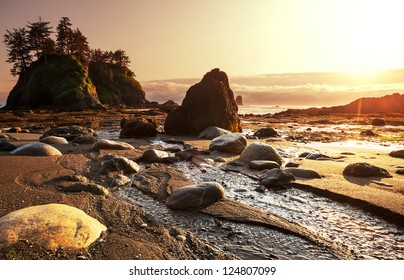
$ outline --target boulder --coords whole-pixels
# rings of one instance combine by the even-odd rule
[[[111,182],[111,187],[121,187],[127,185],[131,180],[130,178],[126,176],[121,174],[116,174],[118,175],[114,176]]]
[[[274,129],[270,127],[265,127],[267,128],[262,128],[256,131],[253,135],[253,136],[258,138],[271,137],[277,137],[278,135],[278,134]]]
[[[120,138],[142,137],[152,137],[158,134],[156,129],[157,127],[156,123],[149,119],[141,118],[139,119],[134,119],[126,121],[122,121],[121,124],[122,129],[120,133]]]
[[[154,149],[148,149],[150,150],[146,150],[139,159],[140,160],[149,163],[159,163],[163,162],[164,158],[166,158],[170,157],[170,154],[164,151],[162,151]]]
[[[40,138],[44,138],[50,136],[56,136],[65,138],[67,141],[71,141],[80,136],[93,136],[93,137],[97,136],[96,132],[93,129],[85,127],[79,126],[65,126],[61,127],[53,128],[45,132],[43,136]]]
[[[271,146],[267,144],[258,142],[254,142],[247,146],[245,150],[241,153],[240,158],[240,160],[247,162],[249,162],[255,160],[263,160],[274,161],[280,165],[282,164],[282,159],[279,153]]]
[[[322,178],[320,174],[317,171],[309,169],[298,168],[292,167],[287,167],[289,168],[285,168],[285,170],[293,175],[293,176],[302,178],[313,179],[317,178],[321,179]]]
[[[238,95],[235,100],[235,101],[238,106],[242,106],[243,104],[243,99],[241,95]]]
[[[1,139],[0,142],[0,151],[12,151],[16,149],[17,149],[17,147],[9,142],[7,139]]]
[[[214,151],[212,150],[217,150],[221,152],[233,154],[240,154],[245,148],[247,144],[247,140],[246,139],[242,134],[238,133],[229,133],[231,134],[226,134],[213,139],[210,144],[209,149],[209,150]]]
[[[372,126],[385,126],[386,124],[385,120],[380,118],[376,118],[372,120],[371,123]]]
[[[68,142],[65,138],[61,137],[53,136],[50,136],[40,139],[40,142],[48,144],[68,144]]]
[[[103,139],[104,140],[99,140],[93,144],[92,150],[96,151],[103,150],[133,150],[134,148],[133,146],[125,142],[109,140]]]
[[[59,156],[63,154],[58,150],[50,145],[44,143],[36,142],[31,144],[26,144],[22,146],[19,147],[11,152],[12,155],[27,156]]]
[[[168,100],[168,101],[160,105],[159,104],[159,109],[164,112],[169,113],[176,109],[180,107],[181,106],[172,100]]]
[[[45,248],[54,250],[62,247],[66,249],[78,249],[87,247],[99,238],[100,234],[108,229],[97,220],[89,216],[81,210],[74,207],[61,204],[48,204],[29,207],[12,212],[0,218],[0,249],[9,246],[19,241],[26,240]]]
[[[84,136],[77,136],[72,142],[72,143],[81,144],[95,144],[93,143],[97,142],[97,138],[92,136],[88,136],[82,135]]]
[[[305,157],[306,159],[313,160],[317,160],[322,159],[322,160],[326,159],[331,160],[333,159],[327,155],[319,153],[308,153]],[[301,154],[302,155],[305,153]]]
[[[106,174],[114,172],[118,172],[122,173],[126,175],[137,173],[140,169],[139,165],[137,163],[122,156],[116,155],[108,155],[110,154],[103,156],[101,159],[101,168],[100,173],[102,174]]]
[[[184,209],[202,207],[207,206],[214,203],[218,201],[224,197],[224,191],[223,187],[219,184],[215,182],[205,182],[200,184],[187,186],[178,189],[172,192],[170,196],[165,201],[166,206],[172,209]]]
[[[174,135],[197,135],[210,126],[215,126],[223,128],[232,132],[241,132],[240,121],[238,115],[238,108],[235,102],[233,92],[230,88],[226,73],[217,68],[205,74],[200,82],[190,87],[180,107],[169,113],[165,121],[164,129],[167,134]]]
[[[258,170],[271,169],[276,168],[280,168],[280,166],[277,162],[273,161],[263,160],[254,160],[249,162],[249,168],[251,169]]]
[[[299,164],[294,162],[289,162],[285,164],[285,167],[299,167]]]
[[[385,169],[366,163],[362,162],[363,163],[357,163],[349,164],[343,171],[343,176],[362,177],[378,177],[389,178],[393,176]]]
[[[391,157],[404,158],[404,150],[396,150],[389,153],[389,154]]]
[[[203,139],[207,139],[211,140],[217,137],[227,134],[231,133],[231,132],[225,129],[220,128],[215,126],[210,126],[202,131],[199,135],[198,137]]]
[[[265,170],[261,172],[259,180],[259,184],[263,185],[270,188],[275,187],[281,187],[285,185],[289,184],[295,181],[295,179],[293,175],[287,171],[277,168],[276,168],[269,170]]]

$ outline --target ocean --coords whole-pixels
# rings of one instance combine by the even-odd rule
[[[261,115],[268,114],[268,113],[272,114],[284,111],[288,109],[305,109],[314,106],[307,106],[277,105],[239,105],[238,108],[238,113],[241,114],[250,114]]]

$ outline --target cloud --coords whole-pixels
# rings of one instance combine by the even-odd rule
[[[308,105],[325,106],[346,104],[360,97],[367,97],[380,96],[397,92],[403,92],[404,88],[404,83],[401,83],[401,77],[394,71],[394,75],[386,74],[379,76],[368,76],[367,80],[362,77],[357,77],[344,73],[308,73],[265,75],[234,77],[229,77],[230,85],[235,95],[242,95],[245,104],[297,105]],[[146,93],[146,97],[150,100],[157,101],[161,103],[171,99],[180,104],[190,86],[198,82],[198,79],[179,79],[175,80],[165,80],[159,81],[143,82],[142,86]]]

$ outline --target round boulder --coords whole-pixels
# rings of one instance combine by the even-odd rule
[[[255,137],[259,138],[270,137],[274,137],[278,136],[278,134],[273,128],[269,127],[265,128],[262,128],[256,131],[253,135]]]
[[[233,154],[240,154],[245,148],[247,144],[247,140],[246,139],[242,134],[238,133],[229,133],[231,134],[227,134],[214,138],[211,143],[209,147],[209,150],[214,151],[212,150],[217,150],[221,152]]]
[[[372,120],[371,123],[372,126],[385,126],[386,124],[385,120],[380,118],[376,118]]]
[[[404,158],[404,150],[395,150],[397,151],[393,151],[388,154],[392,157],[403,158]]]
[[[121,172],[126,175],[137,173],[140,169],[139,165],[137,163],[122,156],[116,155],[111,155],[107,154],[101,158],[101,168],[100,173],[102,174],[106,174],[114,172]]]
[[[145,151],[144,152],[140,158],[139,160],[141,160],[148,163],[158,163],[163,162],[164,158],[166,158],[170,157],[170,154],[164,151],[162,151],[154,149],[150,149]]]
[[[357,163],[349,164],[343,171],[343,175],[347,176],[358,177],[376,177],[389,178],[393,176],[385,169],[366,163],[362,162],[363,163]]]
[[[63,126],[65,127],[61,127],[53,128],[45,132],[43,136],[40,138],[44,138],[50,136],[55,136],[62,137],[69,141],[73,141],[76,137],[81,136],[97,136],[96,132],[93,129],[85,127],[79,126]]]
[[[134,148],[133,146],[125,142],[109,140],[103,139],[104,140],[99,140],[93,144],[92,150],[96,151],[103,150],[133,150]]]
[[[219,184],[215,182],[205,182],[200,184],[187,186],[178,189],[171,193],[171,195],[167,198],[165,202],[166,206],[172,209],[180,209],[178,210],[193,208],[202,207],[207,206],[214,203],[218,201],[224,197],[224,191],[223,187]]]
[[[122,128],[120,135],[120,138],[143,137],[152,137],[158,134],[156,129],[157,127],[156,123],[149,119],[139,118],[141,119],[134,119],[126,121],[127,120],[122,120],[121,124]]]
[[[280,166],[282,163],[282,159],[279,153],[273,147],[269,145],[264,143],[254,142],[247,146],[247,148],[242,152],[240,156],[240,160],[247,162],[249,162],[255,160],[264,160],[273,161],[279,164]]]
[[[40,141],[40,142],[48,144],[68,144],[68,142],[65,138],[56,136],[47,136],[49,137],[42,138]]]
[[[49,204],[29,207],[12,212],[0,218],[0,248],[6,247],[22,240],[27,240],[32,243],[36,244],[45,248],[54,250],[61,247],[71,249],[75,249],[86,248],[97,239],[104,230],[105,232],[107,228],[97,220],[89,216],[80,209],[62,204]]]
[[[270,188],[275,187],[281,187],[288,184],[292,183],[295,179],[293,175],[287,171],[278,168],[274,168],[274,169],[262,171],[259,181],[260,184]]]
[[[36,142],[31,144],[26,144],[19,147],[11,152],[12,155],[27,156],[59,156],[63,154],[58,150],[50,145],[44,143]]]
[[[201,132],[198,137],[203,139],[207,139],[211,140],[217,137],[227,134],[231,133],[231,132],[225,129],[214,126],[210,126]]]

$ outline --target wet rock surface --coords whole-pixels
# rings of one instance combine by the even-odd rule
[[[12,155],[23,156],[59,156],[63,154],[58,150],[50,145],[44,143],[36,142],[37,143],[27,144],[21,146],[11,152]]]
[[[214,138],[209,146],[209,150],[213,151],[215,150],[226,153],[235,154],[240,154],[245,148],[247,144],[247,140],[246,139],[242,134],[238,133],[231,133]]]
[[[265,160],[274,161],[280,165],[282,164],[282,159],[278,152],[271,146],[267,144],[263,143],[254,142],[254,143],[249,144],[246,148],[241,154],[240,156],[240,160],[248,162],[255,160]]]
[[[367,163],[361,162],[363,163],[356,163],[350,164],[345,168],[343,172],[344,176],[361,177],[378,177],[389,178],[393,176],[385,169]]]
[[[260,173],[260,177],[259,182],[260,184],[266,186],[264,187],[272,188],[281,187],[289,184],[295,181],[295,179],[293,175],[287,171],[277,168],[269,170],[265,170]]]

